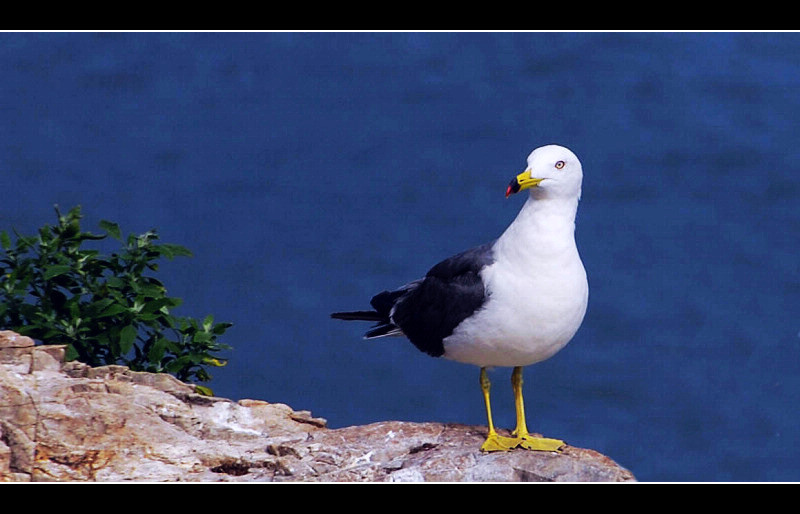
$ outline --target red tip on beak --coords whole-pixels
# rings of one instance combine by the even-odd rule
[[[521,187],[517,179],[515,177],[509,184],[505,195],[507,199],[511,194],[514,194],[520,191]]]

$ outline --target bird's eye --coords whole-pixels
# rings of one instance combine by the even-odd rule
[[[560,169],[561,169],[565,166],[565,162],[563,161],[559,161],[555,163],[555,168]]]

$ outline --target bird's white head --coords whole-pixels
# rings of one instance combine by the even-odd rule
[[[582,176],[582,167],[580,161],[573,152],[564,147],[556,145],[546,145],[538,148],[531,152],[527,159],[527,169],[513,179],[507,188],[506,197],[523,190],[530,189],[533,196],[579,198],[581,193]]]

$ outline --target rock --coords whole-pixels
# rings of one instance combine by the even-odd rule
[[[92,368],[77,362],[63,363],[64,347],[35,345],[32,339],[0,330],[0,481],[253,481],[379,482],[634,481],[632,473],[595,451],[568,446],[560,453],[518,451],[486,454],[478,450],[485,436],[485,427],[435,423],[384,422],[338,429],[327,428],[325,420],[283,404],[249,399],[237,401],[195,394],[194,387],[168,375],[135,372],[121,365]]]

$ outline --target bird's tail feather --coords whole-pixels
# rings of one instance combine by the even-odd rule
[[[335,319],[346,320],[371,321],[376,323],[371,329],[365,333],[364,338],[369,339],[391,336],[399,336],[403,335],[403,330],[392,322],[391,315],[392,309],[398,300],[416,283],[413,283],[405,287],[395,291],[385,291],[375,296],[371,299],[370,303],[374,310],[370,311],[360,311],[340,312],[332,313],[331,317]]]
[[[365,333],[364,338],[369,339],[390,336],[404,335],[402,330],[394,324],[386,317],[375,311],[353,311],[349,312],[340,312],[332,313],[331,317],[335,319],[345,320],[372,321],[376,322],[372,329]]]
[[[400,336],[404,335],[400,328],[390,323],[385,323],[379,325],[365,333],[364,339],[370,339],[389,336]]]
[[[340,312],[332,313],[331,317],[335,319],[346,320],[372,321],[379,322],[384,321],[385,317],[380,315],[377,311],[353,311],[351,312]]]

